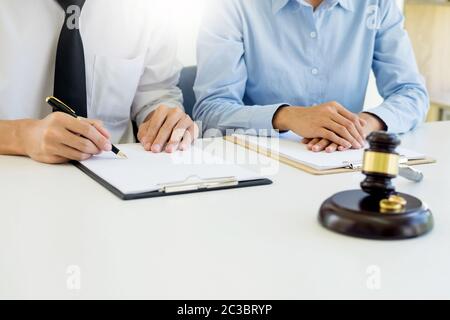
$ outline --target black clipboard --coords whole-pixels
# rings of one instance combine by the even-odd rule
[[[133,200],[173,196],[194,193],[199,193],[216,191],[234,189],[252,187],[270,185],[273,183],[270,179],[263,178],[261,179],[245,181],[235,181],[234,185],[228,184],[219,185],[209,188],[201,188],[168,192],[166,191],[155,191],[133,194],[125,194],[105,180],[100,177],[92,171],[79,162],[75,161],[70,162],[85,174],[108,190],[122,200],[126,201]]]

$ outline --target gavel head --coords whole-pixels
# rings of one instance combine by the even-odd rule
[[[401,142],[397,135],[384,132],[374,132],[367,138],[370,146],[365,152],[364,156],[363,173],[366,177],[364,181],[361,184],[361,188],[367,193],[380,199],[388,197],[396,193],[392,180],[398,176],[399,170],[400,155],[395,151]]]

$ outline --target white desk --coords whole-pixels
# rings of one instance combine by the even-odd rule
[[[392,242],[367,241],[345,237],[325,230],[316,221],[321,202],[336,192],[357,187],[364,176],[359,173],[324,177],[315,177],[283,165],[274,177],[272,186],[127,202],[122,202],[71,165],[51,166],[39,164],[25,158],[0,157],[0,298],[141,298],[214,299],[383,298],[450,298],[450,123],[426,124],[415,133],[404,137],[404,146],[425,152],[439,160],[439,164],[422,166],[427,179],[419,185],[398,178],[397,189],[421,197],[434,211],[436,226],[432,233],[420,239]],[[66,269],[70,264],[81,267],[81,290],[68,290]],[[367,287],[367,267],[377,265],[381,272],[381,290],[372,290]]]

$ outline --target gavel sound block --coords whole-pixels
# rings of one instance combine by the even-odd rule
[[[434,222],[431,212],[421,200],[409,194],[397,193],[392,181],[399,173],[400,156],[395,149],[400,145],[400,141],[396,135],[383,132],[374,132],[367,138],[371,148],[365,151],[363,173],[367,176],[361,184],[362,190],[352,190],[339,193],[326,200],[320,210],[319,221],[325,228],[345,235],[362,238],[385,240],[398,240],[418,237],[427,233],[432,230]]]

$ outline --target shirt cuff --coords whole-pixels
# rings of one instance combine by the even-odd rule
[[[140,111],[135,120],[138,127],[142,125],[145,121],[150,113],[157,109],[159,106],[163,105],[169,107],[170,109],[177,108],[181,108],[184,112],[184,108],[182,105],[175,103],[170,103],[164,102],[166,103],[160,103],[156,105],[150,105],[146,106]]]
[[[275,136],[279,134],[273,127],[273,119],[277,111],[282,107],[289,106],[289,104],[281,104],[271,105],[254,107],[252,111],[250,122],[250,127],[260,132],[260,135],[264,135],[264,130],[268,136]]]
[[[388,132],[395,133],[402,133],[400,127],[398,123],[397,115],[393,112],[389,106],[383,103],[379,106],[375,108],[365,111],[366,113],[375,115],[376,116],[381,119],[384,123]]]

